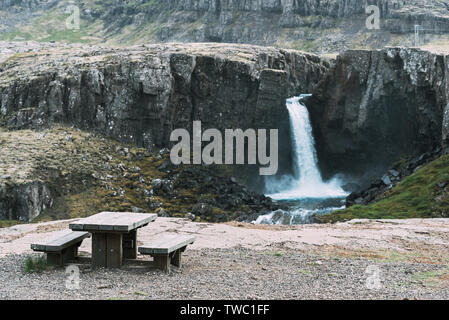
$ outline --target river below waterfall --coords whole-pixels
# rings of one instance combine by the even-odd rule
[[[318,162],[313,134],[308,110],[302,101],[304,97],[311,95],[303,95],[288,99],[286,105],[289,113],[293,146],[294,163],[293,174],[280,177],[267,177],[266,182],[267,196],[269,196],[275,201],[282,203],[289,210],[279,210],[259,217],[255,223],[272,224],[303,224],[313,222],[314,215],[321,214],[327,214],[333,211],[344,208],[345,200],[347,194],[341,187],[341,182],[338,178],[334,178],[329,181],[323,181],[321,174],[318,167]]]

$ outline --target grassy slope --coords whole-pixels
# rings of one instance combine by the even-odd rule
[[[0,220],[0,228],[5,228],[13,226],[19,224],[23,223],[22,222],[14,220]]]
[[[405,179],[399,184],[385,195],[385,199],[373,204],[365,206],[357,205],[347,209],[335,212],[332,214],[319,217],[322,222],[334,222],[360,218],[361,219],[393,219],[416,218],[424,218],[449,217],[449,187],[441,188],[439,184],[449,184],[449,155],[445,155],[431,163],[419,169],[413,174]]]

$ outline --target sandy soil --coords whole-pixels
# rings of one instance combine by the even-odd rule
[[[234,222],[224,224],[202,223],[192,222],[186,219],[170,218],[158,218],[156,221],[138,230],[138,241],[142,243],[156,238],[162,233],[174,233],[195,235],[196,241],[189,249],[209,249],[241,247],[256,250],[262,250],[275,246],[306,251],[310,250],[314,251],[318,248],[331,246],[344,248],[350,251],[377,250],[392,250],[405,253],[416,248],[426,247],[428,251],[434,248],[438,251],[440,246],[449,246],[449,219],[376,220],[378,221],[358,220],[330,225],[271,226]],[[68,228],[69,223],[77,219],[68,220],[35,224],[26,224],[0,229],[0,258],[11,253],[18,254],[31,252],[30,243],[44,241],[60,235]],[[90,239],[86,239],[79,250],[89,253],[91,244]]]

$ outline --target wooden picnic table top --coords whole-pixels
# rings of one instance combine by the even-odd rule
[[[157,214],[122,212],[102,212],[80,220],[73,223],[69,224],[69,228],[75,231],[104,232],[121,232],[125,233],[144,226],[153,221],[157,218]]]

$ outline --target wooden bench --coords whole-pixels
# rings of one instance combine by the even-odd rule
[[[47,263],[51,265],[56,265],[61,266],[68,261],[73,260],[77,257],[78,253],[78,249],[82,242],[86,238],[91,236],[89,232],[70,231],[65,234],[57,238],[51,240],[45,243],[31,244],[31,249],[35,251],[41,252],[45,252],[47,255]]]
[[[163,270],[168,273],[170,272],[170,266],[174,265],[180,268],[182,267],[181,260],[181,253],[185,251],[188,245],[194,243],[195,239],[194,237],[183,235],[166,235],[158,239],[152,241],[138,248],[139,253],[146,255],[151,255],[154,259],[154,266],[159,269]]]

